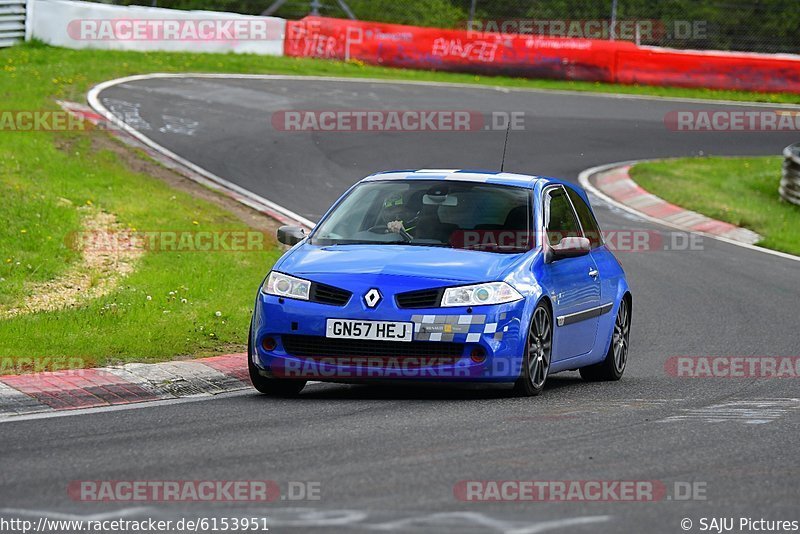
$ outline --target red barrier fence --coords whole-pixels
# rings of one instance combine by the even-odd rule
[[[714,51],[685,51],[659,48],[635,47],[630,50],[619,50],[616,55],[616,79],[617,83],[673,86],[756,91],[761,92],[779,92],[800,93],[800,56]]]
[[[472,32],[316,17],[308,17],[300,21],[288,21],[284,49],[286,56],[355,60],[385,66],[512,76],[636,84],[800,93],[800,56],[723,52],[685,51],[635,46],[632,42],[491,33]]]

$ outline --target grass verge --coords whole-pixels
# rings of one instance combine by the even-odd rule
[[[800,207],[781,200],[778,191],[781,172],[782,157],[707,157],[703,158],[689,158],[637,164],[631,170],[631,177],[646,190],[670,202],[713,218],[750,229],[765,237],[758,245],[768,248],[793,254],[800,255]]]

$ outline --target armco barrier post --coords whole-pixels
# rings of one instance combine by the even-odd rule
[[[26,38],[26,0],[0,0],[0,48],[11,46]]]
[[[779,189],[780,194],[783,199],[796,205],[800,205],[800,143],[796,143],[785,148],[783,152],[785,159],[783,165],[782,177]]]

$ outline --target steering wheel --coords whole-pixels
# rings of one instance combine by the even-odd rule
[[[368,229],[369,232],[383,234],[389,233],[388,226],[387,224],[380,224],[373,226]]]
[[[404,241],[411,242],[414,238],[404,229],[402,229],[398,232],[393,232],[389,230],[388,224],[377,224],[368,229],[369,233],[370,232],[381,234],[396,233],[402,237]]]

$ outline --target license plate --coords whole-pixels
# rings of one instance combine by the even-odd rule
[[[413,333],[413,322],[368,321],[341,319],[327,319],[326,326],[326,337],[331,338],[359,339],[372,340],[397,341],[404,341],[408,342],[412,341]]]

